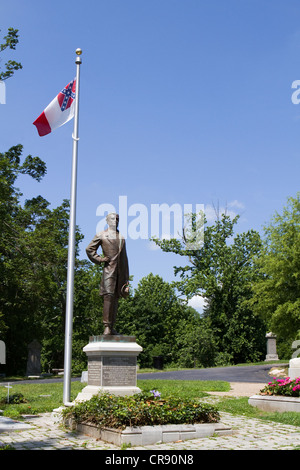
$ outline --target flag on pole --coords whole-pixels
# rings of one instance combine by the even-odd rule
[[[76,79],[74,79],[57,95],[45,109],[41,114],[33,123],[35,125],[40,136],[46,135],[50,133],[55,129],[61,126],[73,118],[74,116],[76,81]]]

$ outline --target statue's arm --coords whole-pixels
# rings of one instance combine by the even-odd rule
[[[88,257],[92,262],[96,264],[100,264],[104,262],[109,261],[109,258],[105,257],[101,257],[101,256],[97,254],[97,251],[102,242],[101,236],[97,235],[96,235],[90,243],[86,249],[86,252]]]

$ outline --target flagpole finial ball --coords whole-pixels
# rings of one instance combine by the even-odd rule
[[[81,55],[82,54],[82,50],[79,48],[77,48],[75,52],[76,52],[77,55]]]

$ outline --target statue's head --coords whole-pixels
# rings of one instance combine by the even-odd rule
[[[117,228],[118,227],[119,219],[119,215],[115,213],[111,213],[106,216],[106,221],[109,227],[113,228]]]

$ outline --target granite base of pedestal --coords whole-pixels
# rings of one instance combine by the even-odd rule
[[[89,342],[83,349],[88,358],[88,381],[87,385],[78,395],[75,401],[86,401],[99,392],[107,392],[111,394],[122,396],[135,394],[141,392],[137,385],[137,358],[143,348],[136,343],[136,338],[131,336],[115,335],[102,335],[90,337]]]
[[[267,354],[265,360],[266,361],[275,361],[279,360],[279,358],[277,354]]]

